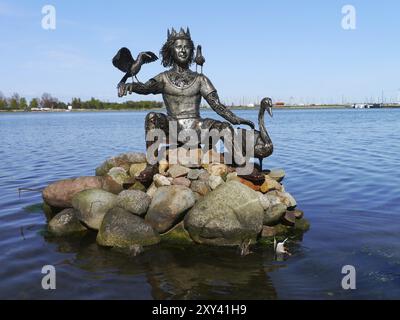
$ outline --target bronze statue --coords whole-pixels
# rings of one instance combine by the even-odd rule
[[[254,129],[254,123],[248,120],[238,117],[224,105],[220,101],[217,91],[210,80],[204,74],[191,71],[190,66],[194,61],[194,44],[191,38],[189,29],[177,31],[172,28],[171,33],[168,29],[167,40],[160,52],[163,67],[171,67],[170,69],[157,75],[145,83],[138,82],[126,83],[121,82],[118,86],[118,92],[119,96],[135,93],[144,95],[153,94],[162,94],[163,99],[167,110],[167,114],[155,112],[151,112],[146,116],[145,123],[146,136],[149,130],[156,129],[162,129],[168,137],[169,121],[176,121],[178,126],[178,132],[187,129],[192,129],[199,131],[202,129],[210,130],[215,129],[221,131],[227,129],[234,133],[233,125],[247,125]],[[221,121],[209,118],[201,118],[200,113],[200,106],[202,97],[206,100],[210,107],[226,121]],[[200,59],[201,53],[200,49],[196,63],[200,62],[204,63],[203,59]],[[153,143],[146,141],[147,148]],[[265,134],[263,133],[260,137],[265,138]],[[264,140],[264,145],[268,142]]]

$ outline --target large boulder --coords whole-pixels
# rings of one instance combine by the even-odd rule
[[[78,193],[84,190],[96,188],[99,189],[103,188],[103,184],[104,180],[102,177],[81,177],[69,179],[61,180],[51,184],[44,189],[42,193],[42,196],[45,202],[49,205],[58,208],[67,208],[72,207],[72,198]]]
[[[237,181],[230,181],[221,185],[215,190],[207,194],[204,198],[197,202],[191,210],[187,214],[184,220],[185,228],[195,242],[200,243],[225,246],[239,245],[245,241],[255,241],[262,229],[263,223],[264,210],[259,200],[259,197],[256,192],[241,183]]]
[[[160,174],[155,174],[153,178],[155,186],[158,187],[166,186],[170,186],[171,184],[171,182],[167,177]]]
[[[177,177],[179,178],[174,178],[172,182],[173,185],[181,185],[185,186],[189,188],[191,184],[191,180],[188,179],[184,177]]]
[[[211,163],[209,166],[208,164],[206,170],[208,171],[210,175],[221,176],[222,176],[228,173],[228,166],[222,163]]]
[[[220,176],[218,176],[210,175],[208,183],[209,183],[209,187],[213,190],[214,190],[220,185],[225,182],[224,181]]]
[[[232,180],[239,181],[239,183],[241,179],[238,175],[237,172],[231,172],[232,173],[228,173],[226,176],[226,181],[230,181]]]
[[[77,233],[86,231],[88,229],[82,225],[79,220],[77,216],[79,213],[78,211],[72,208],[67,208],[69,209],[65,209],[53,217],[50,221],[48,225],[48,229],[53,235],[60,236],[65,236]]]
[[[150,195],[150,198],[153,198],[154,195],[157,190],[157,187],[154,182],[153,182],[147,190],[146,193],[149,197]]]
[[[146,162],[146,154],[142,153],[133,152],[129,153],[124,153],[114,157],[109,158],[98,167],[96,169],[96,176],[102,176],[107,174],[111,168],[116,167],[123,167],[128,169],[129,170],[131,164],[136,163],[141,163]]]
[[[115,182],[121,185],[122,185],[130,179],[130,177],[127,173],[125,169],[122,167],[114,167],[110,169],[107,175],[111,177]]]
[[[168,171],[169,165],[169,164],[167,160],[163,159],[161,159],[160,161],[159,159],[158,166],[159,168],[158,173],[162,174],[162,175],[166,174],[167,169]]]
[[[117,206],[124,209],[129,212],[137,215],[142,216],[146,213],[151,201],[151,197],[143,191],[137,190],[124,190],[118,195],[117,200]]]
[[[296,217],[294,213],[294,211],[286,211],[284,215],[283,215],[281,219],[281,223],[284,225],[290,226],[294,226],[296,221]]]
[[[130,168],[129,172],[130,176],[134,177],[138,177],[141,173],[142,172],[146,169],[147,165],[147,163],[145,162],[141,163],[135,163],[130,166]]]
[[[145,153],[137,152],[127,152],[129,153],[124,153],[119,155],[118,157],[129,162],[130,163],[140,163],[145,162],[147,161]]]
[[[268,174],[269,177],[279,182],[282,181],[285,176],[285,171],[282,169],[272,169]]]
[[[279,223],[281,219],[285,214],[287,209],[286,205],[282,204],[283,203],[279,203],[270,207],[266,210],[264,211],[264,215],[263,224],[268,226],[272,226]]]
[[[266,193],[269,191],[276,190],[281,191],[283,190],[283,186],[280,183],[266,175],[264,183],[261,185],[260,190],[262,193]]]
[[[198,180],[192,181],[191,186],[191,190],[203,196],[207,194],[210,190],[210,188],[208,182],[208,178],[207,181]]]
[[[207,170],[203,169],[202,169],[199,174],[197,179],[200,181],[203,181],[208,182],[208,181],[210,174]]]
[[[105,175],[107,176],[102,176],[103,182],[102,189],[106,191],[110,192],[117,195],[118,194],[123,190],[123,184],[121,184],[117,181],[111,176],[109,175]]]
[[[160,233],[163,233],[167,231],[177,224],[181,219],[184,213],[194,205],[195,201],[195,197],[192,191],[187,187],[179,185],[173,185],[171,186],[165,186],[158,188],[153,197],[150,206],[146,215],[145,220],[151,224],[154,229]]]
[[[172,178],[184,177],[185,176],[190,172],[190,169],[186,167],[176,164],[171,166],[170,166],[167,172]]]
[[[191,180],[197,180],[199,177],[201,173],[205,172],[205,169],[191,169],[188,173],[187,178]]]
[[[259,197],[260,202],[264,210],[268,210],[271,206],[271,203],[268,197],[261,192],[259,191],[257,191],[257,194]]]
[[[277,201],[286,205],[288,209],[293,209],[295,208],[297,204],[295,199],[287,192],[283,192],[275,190],[267,193],[268,198],[273,201],[270,202],[276,202],[276,199],[279,200]],[[276,198],[275,199],[275,200],[272,199]]]
[[[160,236],[152,227],[141,218],[132,214],[124,209],[116,207],[108,211],[103,220],[96,239],[97,243],[102,246],[122,248],[129,248],[138,245],[144,246],[156,244],[160,241]]]
[[[82,222],[87,226],[92,229],[98,230],[99,229],[104,216],[107,212],[107,211],[116,206],[117,202],[117,196],[109,192],[105,191],[101,189],[90,189],[79,192],[75,195],[72,200],[72,206],[79,211],[78,214],[78,219]]]
[[[283,236],[281,237],[298,236],[302,236],[305,232],[309,230],[310,226],[310,224],[308,220],[304,219],[296,219],[294,226],[288,226],[281,223],[278,224],[273,226],[264,226],[263,229],[262,237]]]

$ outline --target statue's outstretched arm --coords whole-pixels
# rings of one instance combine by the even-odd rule
[[[155,80],[156,79],[151,79],[145,83],[138,82],[126,83],[128,84],[120,83],[118,86],[118,96],[120,97],[124,96],[133,92],[139,94],[145,95],[152,94],[158,94],[162,93],[163,89],[163,83]]]
[[[217,93],[217,91],[213,91],[205,97],[205,98],[207,102],[214,111],[219,115],[231,123],[235,125],[241,125],[239,124],[248,125],[253,129],[254,129],[254,124],[252,121],[241,118],[237,116],[224,105],[220,102],[219,97]]]

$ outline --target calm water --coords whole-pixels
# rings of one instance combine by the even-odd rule
[[[0,298],[13,299],[77,298],[82,299],[102,298],[119,299],[196,299],[205,298],[242,299],[291,299],[300,298],[323,299],[400,299],[400,110],[284,110],[276,112],[268,125],[275,147],[275,152],[264,164],[271,168],[280,167],[286,170],[285,187],[293,195],[311,223],[311,230],[304,235],[303,241],[288,244],[293,256],[282,262],[274,261],[270,250],[259,250],[245,257],[238,256],[234,250],[198,246],[186,248],[159,245],[132,259],[96,246],[93,235],[72,241],[50,239],[45,235],[46,221],[40,208],[41,194],[32,192],[24,193],[19,197],[17,191],[19,187],[42,188],[51,182],[68,177],[94,174],[94,168],[109,156],[123,152],[144,150],[143,126],[144,112],[102,113],[0,114]],[[50,292],[41,289],[41,267],[48,264],[55,265],[57,270],[57,289]],[[341,270],[343,265],[354,265],[357,271],[357,290],[345,291],[341,289]],[[242,116],[256,120],[256,111],[236,111]],[[215,117],[210,111],[202,114]]]

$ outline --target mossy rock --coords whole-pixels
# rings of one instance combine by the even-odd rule
[[[236,181],[230,181],[221,185],[213,191],[208,193],[204,198],[197,202],[193,207],[186,215],[184,221],[185,228],[196,243],[220,246],[237,246],[248,240],[255,242],[262,228],[263,224],[264,210],[259,200],[259,196],[255,191],[241,183]]]
[[[129,190],[137,190],[141,191],[146,192],[146,187],[140,182],[136,180],[135,180],[133,184],[129,188]]]
[[[42,209],[45,215],[47,222],[48,222],[57,214],[63,210],[63,208],[58,208],[51,206],[45,202],[43,202],[42,205]]]
[[[262,237],[264,238],[260,238],[257,243],[259,245],[267,247],[273,246],[274,240],[274,238],[272,237]]]
[[[308,220],[303,218],[301,219],[297,219],[295,222],[295,227],[294,225],[295,230],[302,232],[305,232],[309,230],[310,228],[310,224]]]
[[[95,230],[99,230],[103,219],[106,213],[111,209],[116,206],[117,202],[117,196],[111,193],[101,189],[89,189],[80,192],[75,195],[72,200],[72,205],[77,211],[77,216],[80,221],[86,226],[90,228]]]
[[[53,235],[58,236],[67,236],[72,234],[86,232],[87,228],[82,225],[77,217],[78,211],[72,208],[67,208],[69,209],[65,209],[59,213],[50,221],[48,225],[48,229]]]
[[[163,234],[161,234],[161,241],[170,244],[188,245],[194,243],[189,234],[184,228],[183,223],[181,222],[172,229],[169,231]]]
[[[295,224],[293,227],[282,225],[284,224],[278,224],[272,227],[275,229],[275,235],[273,236],[265,237],[261,237],[258,239],[258,243],[262,245],[269,245],[273,243],[274,237],[279,241],[283,240],[287,237],[301,238],[304,233],[309,230],[310,226],[310,224],[308,220],[304,219],[298,219],[300,220],[296,220]]]
[[[276,236],[288,236],[302,234],[308,230],[310,226],[310,223],[305,219],[295,220],[295,224],[293,227],[284,225],[283,224],[279,224],[273,227],[276,229]]]
[[[278,224],[274,226],[275,232],[275,236],[285,236],[292,232],[294,228],[287,226],[284,225],[279,223],[280,224]]]
[[[96,239],[97,243],[102,246],[109,247],[130,248],[136,245],[143,246],[147,246],[157,244],[160,240],[159,234],[147,223],[141,218],[121,208],[116,207],[107,212],[104,217]]]

